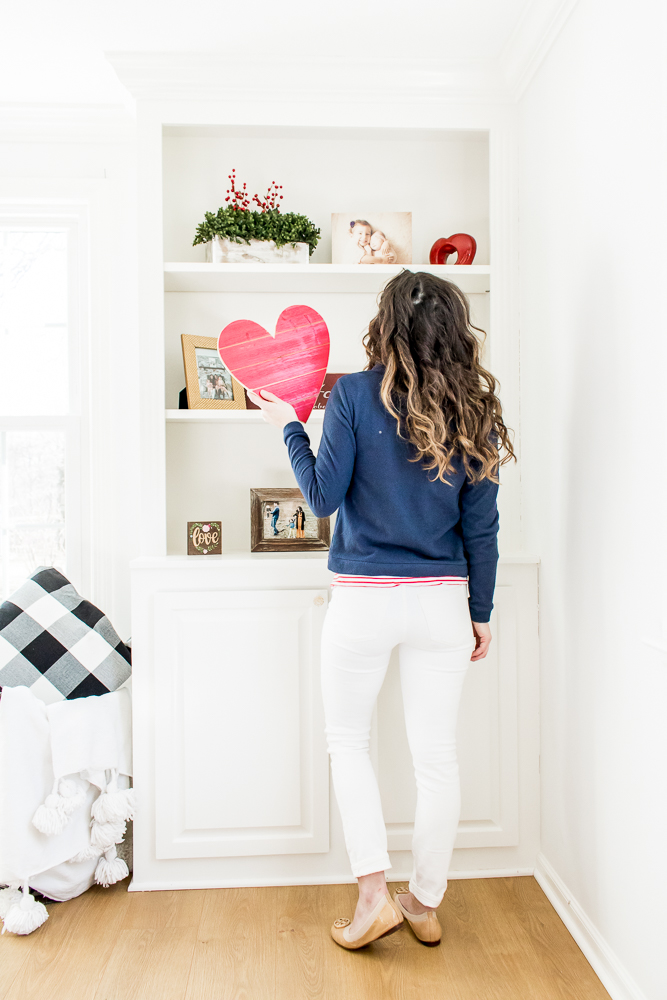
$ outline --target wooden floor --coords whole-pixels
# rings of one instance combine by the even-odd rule
[[[345,952],[329,939],[329,925],[338,915],[351,915],[357,889],[352,885],[140,893],[126,893],[127,881],[108,889],[95,888],[70,902],[49,904],[49,921],[29,937],[4,934],[0,939],[0,1000],[243,1000],[441,1000],[597,1000],[609,997],[533,877],[451,880],[439,913],[445,934],[441,946],[429,949],[418,943],[405,923],[399,932],[356,953]]]

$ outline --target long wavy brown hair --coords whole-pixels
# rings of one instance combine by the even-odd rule
[[[428,273],[404,270],[388,282],[380,296],[377,315],[371,322],[363,342],[367,353],[367,370],[378,364],[385,366],[381,387],[382,403],[396,420],[399,436],[408,438],[416,452],[411,461],[422,461],[426,470],[442,481],[454,470],[453,458],[459,455],[469,481],[479,482],[487,478],[497,483],[499,466],[516,458],[497,394],[497,381],[480,363],[480,352],[485,333],[471,323],[467,299],[456,285]]]

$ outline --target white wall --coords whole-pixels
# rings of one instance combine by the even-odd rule
[[[665,304],[665,163],[662,4],[641,0],[628,7],[599,0],[581,0],[519,105],[523,510],[526,547],[541,554],[540,611],[542,710],[542,853],[637,986],[633,996],[661,1000],[667,995],[667,968],[663,960],[665,935],[667,726],[667,618],[665,612]]]

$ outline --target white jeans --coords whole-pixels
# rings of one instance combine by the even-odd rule
[[[465,584],[430,586],[405,584],[390,588],[336,587],[324,623],[322,642],[322,684],[328,744],[334,785],[353,873],[356,877],[391,868],[379,791],[369,752],[371,720],[376,699],[383,683],[392,649],[399,646],[400,675],[407,732],[416,777],[417,803],[412,844],[414,866],[409,888],[424,905],[438,906],[444,894],[460,812],[460,790],[456,743],[456,724],[461,692],[475,642],[469,612]]]

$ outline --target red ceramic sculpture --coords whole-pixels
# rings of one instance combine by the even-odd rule
[[[317,399],[325,377],[329,354],[329,333],[324,319],[313,309],[304,305],[294,305],[285,309],[277,319],[275,338],[260,325],[250,320],[237,320],[227,325],[219,335],[218,351],[223,363],[244,387],[255,392],[266,389],[293,405],[300,420],[306,422]]]
[[[447,238],[442,238],[436,241],[431,248],[429,260],[431,264],[446,264],[450,255],[454,253],[458,254],[456,264],[460,265],[473,263],[476,251],[476,240],[468,234],[459,233]]]

